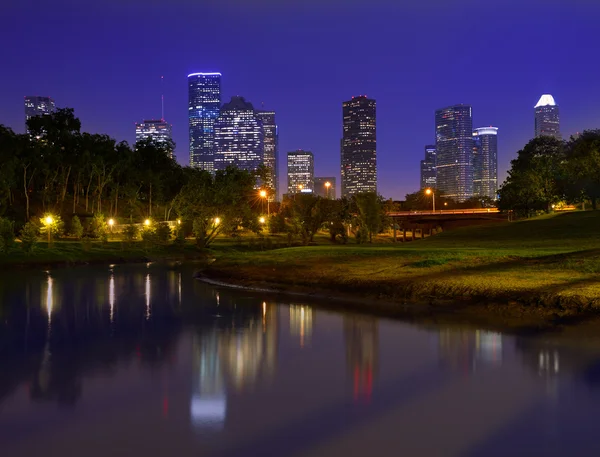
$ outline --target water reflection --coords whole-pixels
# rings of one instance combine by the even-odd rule
[[[310,344],[312,333],[314,314],[312,307],[303,305],[289,305],[290,327],[290,332],[292,336],[298,339],[300,347],[303,348],[306,344]]]
[[[503,356],[503,348],[502,335],[498,333],[481,330],[475,330],[455,328],[445,328],[438,331],[439,353],[442,364],[466,374],[474,372],[481,368],[499,366],[502,364]]]
[[[379,356],[379,345],[378,322],[376,318],[361,316],[344,316],[343,321],[343,327],[346,350],[346,364],[349,375],[352,380],[353,395],[354,401],[362,401],[369,402],[371,398],[373,390],[373,384],[377,371]]]

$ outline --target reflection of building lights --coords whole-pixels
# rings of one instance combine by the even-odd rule
[[[300,337],[300,346],[304,348],[305,341],[311,338],[313,321],[313,309],[307,306],[290,305],[289,309],[290,311],[290,331],[292,335]]]
[[[222,428],[226,415],[226,400],[225,396],[219,396],[207,397],[196,394],[191,397],[190,411],[191,417],[194,425],[198,427],[215,427]]]
[[[150,286],[151,284],[150,280],[150,276],[149,272],[146,276],[145,286],[146,306],[146,320],[150,319],[151,313],[151,306],[150,302],[151,298],[150,294],[151,294]]]
[[[559,355],[557,351],[551,353],[548,351],[540,351],[539,356],[539,369],[538,371],[540,375],[543,373],[555,373],[555,374],[559,372]]]
[[[179,272],[178,279],[178,302],[179,306],[181,306],[182,298],[182,277],[181,272]]]
[[[109,295],[110,317],[111,324],[114,320],[114,315],[115,293],[115,282],[114,275],[111,275],[109,281]]]

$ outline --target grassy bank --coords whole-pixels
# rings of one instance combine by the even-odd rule
[[[458,302],[467,309],[477,302],[476,309],[493,308],[499,311],[520,314],[536,313],[559,318],[594,312],[600,305],[600,212],[579,212],[545,216],[530,220],[479,227],[470,227],[448,232],[414,243],[369,245],[338,245],[289,248],[263,252],[214,251],[216,259],[204,273],[209,277],[251,286],[308,292],[332,293],[336,295],[383,300],[398,303],[431,303],[437,310],[456,309]]]

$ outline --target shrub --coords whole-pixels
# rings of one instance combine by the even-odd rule
[[[286,231],[286,224],[285,219],[282,214],[274,214],[269,217],[268,222],[268,226],[270,234],[275,234],[282,233]]]
[[[73,216],[70,227],[70,232],[72,236],[79,240],[82,238],[84,230],[83,226],[78,216]]]
[[[144,226],[141,232],[141,238],[143,242],[146,249],[150,248],[157,243],[156,229],[151,225],[149,226]]]
[[[155,233],[157,242],[161,244],[166,244],[170,241],[172,234],[171,228],[167,222],[162,222],[157,225]]]
[[[41,225],[40,226],[39,231],[41,235],[47,235],[49,229],[51,234],[52,238],[57,238],[61,237],[64,233],[64,223],[60,216],[52,216],[52,223],[45,222],[49,216],[45,214],[45,216],[39,219]]]
[[[25,253],[30,253],[34,251],[38,239],[38,229],[33,223],[27,222],[23,227],[20,233],[21,247]]]
[[[0,252],[7,252],[14,244],[14,238],[15,240],[14,231],[14,223],[6,218],[0,218]]]
[[[99,239],[104,242],[108,242],[108,225],[105,218],[103,214],[94,214],[94,216],[89,227],[88,235],[90,238]]]
[[[123,236],[126,242],[130,243],[135,241],[138,238],[139,232],[138,228],[135,225],[131,224],[125,227],[123,231]]]

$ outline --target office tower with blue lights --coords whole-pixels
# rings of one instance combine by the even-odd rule
[[[27,121],[31,118],[37,116],[45,115],[53,113],[56,109],[54,100],[52,98],[43,96],[26,96],[24,100],[26,129],[28,132],[27,125]]]
[[[535,137],[546,136],[550,136],[560,140],[561,138],[559,108],[551,94],[543,94],[534,108],[535,122]]]
[[[426,145],[425,148],[425,159],[421,160],[420,169],[421,182],[420,189],[432,188],[436,188],[437,175],[436,170],[436,149],[435,145]]]
[[[435,115],[437,189],[446,197],[461,202],[473,197],[473,143],[472,108],[468,105],[460,104],[436,110]]]
[[[497,142],[498,128],[493,127],[474,128],[473,135],[474,146],[473,151],[473,195],[479,197],[485,197],[493,200],[497,200],[497,190],[498,144]]]
[[[256,115],[262,124],[263,128],[263,156],[264,164],[269,170],[268,178],[266,184],[271,189],[272,195],[269,196],[270,201],[278,200],[279,192],[279,174],[278,169],[279,165],[278,148],[278,129],[276,124],[275,111],[257,110]]]
[[[376,101],[362,95],[353,97],[348,101],[343,102],[342,106],[343,122],[343,134],[341,142],[341,191],[342,197],[348,197],[363,192],[377,192],[377,167],[376,144]]]
[[[314,189],[314,157],[312,152],[299,149],[300,150],[289,152],[287,154],[288,193],[289,195],[303,192],[312,192]]]
[[[218,116],[221,103],[221,73],[193,73],[188,75],[188,109],[190,153],[190,166],[212,172],[214,171],[214,124]]]
[[[230,166],[234,166],[242,170],[255,171],[264,163],[263,128],[261,120],[257,117],[253,105],[240,96],[233,96],[229,102],[222,105],[220,112],[214,123],[214,144],[215,148],[214,161],[214,170],[223,170]]]
[[[145,120],[140,123],[136,123],[136,143],[145,140],[150,139],[159,146],[164,147],[171,158],[175,155],[172,149],[172,126],[162,119],[160,120]]]

